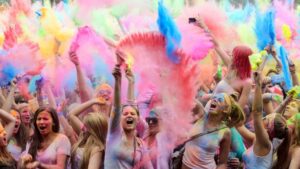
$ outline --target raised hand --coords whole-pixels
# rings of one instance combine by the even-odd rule
[[[122,75],[121,74],[121,70],[119,65],[116,65],[112,73],[116,80],[117,79],[121,79]]]
[[[117,50],[116,51],[117,62],[116,66],[120,66],[124,63],[126,55],[124,52],[119,49]]]
[[[69,57],[71,61],[72,61],[75,66],[78,66],[79,64],[79,60],[77,55],[75,51],[70,51],[69,53]]]
[[[127,78],[129,82],[134,82],[135,78],[131,69],[130,68],[126,68],[125,70],[126,78]]]
[[[261,74],[262,73],[257,71],[253,73],[254,83],[257,85],[261,85],[262,83]]]

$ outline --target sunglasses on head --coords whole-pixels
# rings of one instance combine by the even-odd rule
[[[158,123],[158,119],[154,117],[146,117],[146,122],[149,124],[157,124]]]

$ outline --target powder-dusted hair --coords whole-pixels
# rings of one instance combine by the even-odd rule
[[[233,49],[232,53],[233,55],[231,68],[236,71],[238,77],[243,80],[251,77],[251,67],[249,59],[249,56],[253,53],[251,49],[249,47],[245,46],[237,46]]]
[[[90,113],[84,117],[83,123],[86,128],[86,131],[85,131],[80,134],[78,142],[73,146],[71,157],[72,163],[73,164],[75,159],[76,151],[79,148],[84,148],[83,152],[82,163],[80,167],[80,169],[84,169],[88,168],[89,160],[90,159],[92,150],[96,147],[98,147],[102,153],[103,152],[104,152],[105,146],[106,137],[108,128],[108,121],[105,115],[103,115],[99,113]],[[103,153],[102,157],[104,157],[104,153]],[[102,161],[103,165],[104,161]],[[74,166],[71,167],[74,168]]]

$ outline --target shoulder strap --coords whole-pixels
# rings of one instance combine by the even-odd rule
[[[204,135],[205,135],[221,130],[227,128],[227,126],[222,126],[224,127],[215,128],[217,129],[207,131],[203,133],[199,133],[191,137],[183,143],[186,144],[186,143],[195,139]]]

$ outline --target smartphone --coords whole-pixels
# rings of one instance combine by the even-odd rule
[[[196,22],[196,18],[189,18],[189,23],[195,23]]]

